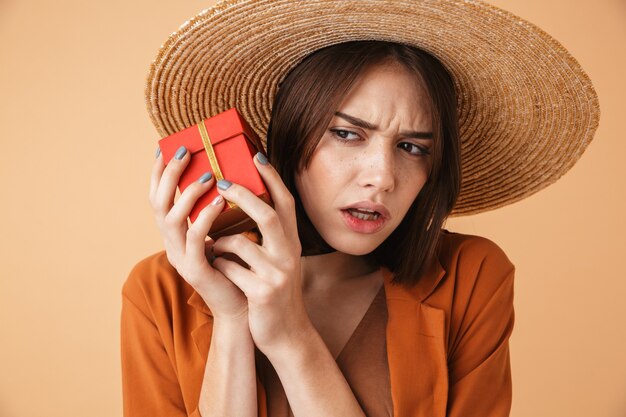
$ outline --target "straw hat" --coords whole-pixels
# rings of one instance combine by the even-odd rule
[[[149,114],[160,135],[166,136],[235,106],[264,141],[278,84],[303,58],[322,47],[353,40],[383,40],[407,44],[423,49],[437,57],[453,76],[458,96],[463,181],[461,192],[451,215],[472,214],[500,207],[522,199],[553,183],[572,167],[590,143],[599,121],[598,99],[588,76],[562,45],[536,26],[510,13],[477,0],[227,0],[220,2],[186,22],[162,45],[149,71],[145,93]]]

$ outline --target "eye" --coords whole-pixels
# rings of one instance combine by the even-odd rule
[[[337,139],[341,141],[346,142],[354,141],[360,138],[360,136],[356,133],[348,130],[340,129],[329,129],[333,136]],[[347,137],[350,135],[354,135],[353,136],[352,138]]]
[[[407,151],[409,154],[417,156],[424,155],[429,155],[430,151],[427,147],[418,145],[410,142],[401,142],[398,146]]]

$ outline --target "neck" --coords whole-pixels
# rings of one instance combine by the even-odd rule
[[[346,283],[377,271],[380,268],[363,256],[351,255],[337,251],[320,255],[301,257],[301,264],[302,288],[304,293],[332,288]]]

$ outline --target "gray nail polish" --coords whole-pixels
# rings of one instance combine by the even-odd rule
[[[222,190],[225,190],[229,188],[232,184],[233,183],[227,180],[223,179],[217,182],[217,187]]]
[[[260,163],[264,165],[267,165],[269,161],[268,160],[266,156],[263,153],[259,152],[256,155],[257,158]]]
[[[207,172],[201,176],[198,180],[198,182],[202,183],[206,183],[208,181],[212,178],[212,174],[209,172]]]
[[[155,159],[159,157],[161,153],[160,147],[157,147]]]
[[[175,155],[175,159],[180,160],[184,157],[187,152],[187,149],[183,146],[181,146],[177,151]]]

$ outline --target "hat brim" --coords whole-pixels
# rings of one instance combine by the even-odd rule
[[[264,142],[278,83],[305,57],[316,50],[334,44],[355,40],[384,40],[412,45],[435,55],[452,74],[457,92],[461,143],[462,179],[461,192],[451,215],[466,215],[493,209],[521,200],[553,183],[572,167],[588,146],[599,123],[599,107],[597,95],[587,74],[562,45],[536,26],[510,13],[479,1],[439,0],[386,1],[374,0],[317,0],[304,2],[299,0],[232,0],[218,3],[183,24],[162,46],[149,71],[145,93],[149,114],[160,135],[167,136],[232,107],[237,108]]]

